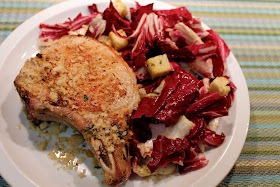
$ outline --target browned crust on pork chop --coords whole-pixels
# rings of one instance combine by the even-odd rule
[[[140,100],[135,75],[127,64],[114,49],[96,40],[87,37],[71,36],[64,36],[58,40],[52,45],[44,49],[34,57],[26,61],[24,66],[15,80],[14,83],[19,94],[25,103],[29,117],[34,120],[51,121],[55,121],[69,125],[79,130],[84,136],[86,140],[99,160],[103,169],[105,179],[108,185],[116,186],[127,180],[131,172],[130,161],[130,157],[128,153],[128,141],[129,137],[127,120],[128,120],[133,110],[137,107]]]

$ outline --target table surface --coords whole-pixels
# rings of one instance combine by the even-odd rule
[[[198,17],[210,27],[216,31],[226,42],[231,50],[235,55],[244,73],[248,86],[250,97],[251,112],[250,123],[248,134],[244,147],[237,161],[232,169],[225,179],[220,184],[220,186],[249,186],[253,185],[262,186],[280,186],[280,0],[248,0],[244,1],[240,0],[201,0],[197,1],[193,0],[162,0],[177,7],[181,6],[185,6],[191,11],[194,16]],[[36,13],[64,0],[0,0],[0,43],[2,43],[11,32],[23,22]],[[0,177],[0,186],[8,186],[4,179]]]

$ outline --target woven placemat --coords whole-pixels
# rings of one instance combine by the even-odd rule
[[[229,0],[220,0],[212,1],[203,0],[199,1],[191,0],[180,0],[172,1],[162,0],[175,6],[185,6],[192,12],[194,16],[200,17],[206,24],[220,34],[235,55],[244,73],[248,86],[250,96],[251,112],[251,116],[248,136],[240,156],[232,169],[225,179],[221,182],[220,186],[280,186],[280,110],[280,6],[280,2],[276,0],[237,0],[233,1]],[[0,0],[0,43],[21,23],[36,13],[52,5],[62,1],[63,0]],[[7,186],[6,182],[0,177],[0,186]]]

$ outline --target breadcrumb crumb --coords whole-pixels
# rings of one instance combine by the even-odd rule
[[[86,170],[84,168],[83,171],[81,173],[77,174],[78,177],[83,178],[87,175],[84,174],[86,174]]]

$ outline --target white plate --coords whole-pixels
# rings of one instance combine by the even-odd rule
[[[47,158],[47,152],[38,151],[35,147],[34,140],[36,136],[26,128],[27,124],[26,117],[22,110],[23,106],[13,84],[13,81],[27,59],[36,54],[39,50],[37,44],[37,40],[40,33],[38,27],[41,22],[52,24],[62,22],[64,22],[68,17],[73,18],[81,11],[84,15],[88,14],[87,5],[91,5],[94,1],[101,12],[109,5],[109,1],[101,0],[79,0],[60,3],[41,12],[31,18],[18,27],[2,44],[0,50],[0,138],[0,170],[1,174],[7,181],[12,186],[82,186],[101,186],[102,177],[97,178],[88,172],[86,178],[80,179],[75,172],[57,171],[57,166],[53,166],[53,161]],[[206,152],[206,158],[210,160],[209,164],[205,167],[181,175],[177,174],[158,181],[146,181],[137,177],[130,178],[125,184],[125,186],[187,186],[215,186],[221,182],[231,169],[238,157],[245,141],[249,124],[249,118],[250,114],[248,90],[243,74],[239,65],[233,54],[230,54],[228,61],[228,73],[234,83],[238,88],[235,94],[235,101],[229,112],[229,116],[223,118],[218,132],[224,132],[226,138],[224,142],[220,147],[212,149]],[[158,1],[154,1],[154,9],[169,9],[174,7]],[[134,6],[134,1],[123,1],[129,6]],[[145,0],[141,0],[142,5],[150,3],[152,1]],[[24,127],[20,130],[16,129],[20,123]],[[82,166],[87,169],[92,167]]]

